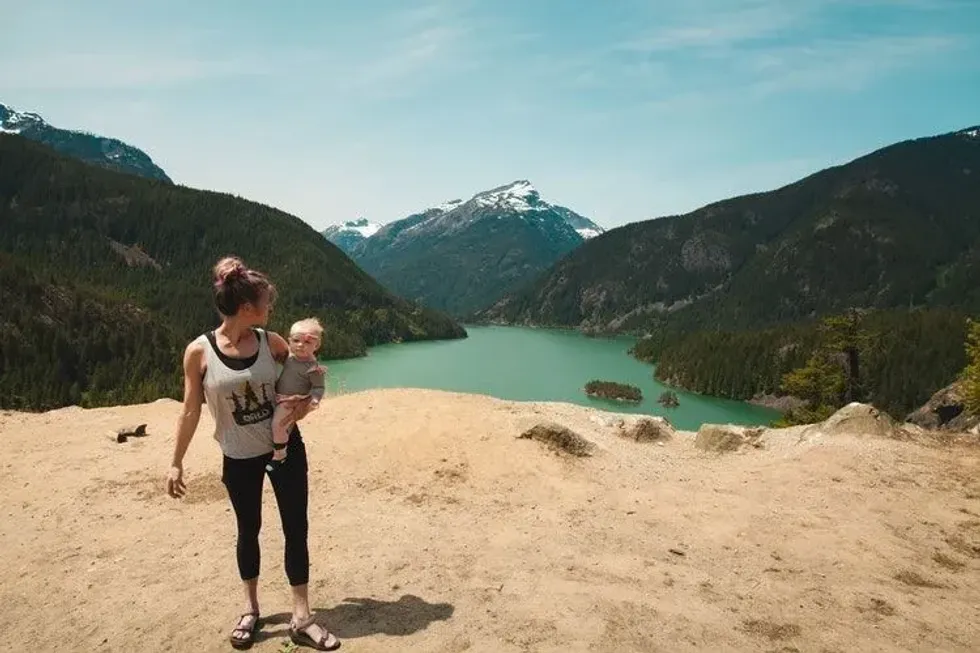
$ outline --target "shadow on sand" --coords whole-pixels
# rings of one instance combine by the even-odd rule
[[[371,598],[346,598],[342,603],[331,608],[314,608],[318,623],[327,628],[342,640],[381,634],[392,636],[407,636],[425,629],[433,622],[448,620],[453,614],[455,607],[447,603],[429,603],[417,596],[406,593],[396,601],[384,601]],[[263,629],[256,634],[256,641],[288,636],[287,628],[291,617],[291,613],[278,613],[262,618]],[[264,630],[268,625],[281,625],[285,627],[274,631]]]

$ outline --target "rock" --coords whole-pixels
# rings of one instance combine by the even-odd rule
[[[660,442],[672,439],[676,433],[675,430],[667,420],[661,417],[654,417],[650,418],[643,418],[637,421],[630,423],[620,423],[620,435],[638,442]]]
[[[938,391],[921,407],[907,416],[906,421],[927,429],[938,429],[954,431],[968,431],[980,425],[980,416],[966,413],[965,408],[962,386],[959,382],[955,382]]]
[[[133,426],[133,425],[120,428],[116,430],[116,441],[119,443],[123,443],[127,441],[128,437],[142,437],[146,436],[146,424],[141,424]]]
[[[604,427],[610,428],[617,427],[622,427],[624,424],[624,419],[602,414],[594,414],[590,416],[590,421]]]
[[[857,402],[853,402],[840,409],[823,422],[809,426],[801,434],[800,441],[807,441],[824,436],[847,435],[881,437],[905,440],[912,439],[912,433],[902,428],[890,416],[871,405]]]
[[[720,453],[737,451],[743,447],[749,445],[759,448],[763,447],[760,438],[766,429],[759,427],[748,427],[728,424],[724,425],[705,424],[700,427],[695,440],[695,447],[705,451]]]
[[[532,439],[546,444],[554,450],[580,457],[591,456],[595,449],[595,444],[580,435],[561,425],[553,423],[540,423],[518,436],[518,439]]]

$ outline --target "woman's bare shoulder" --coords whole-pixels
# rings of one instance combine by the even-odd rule
[[[196,338],[190,341],[184,349],[184,367],[185,371],[193,367],[199,368],[202,374],[207,366],[204,347],[205,343],[203,338]]]

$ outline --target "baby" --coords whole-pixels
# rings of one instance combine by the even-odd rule
[[[320,366],[315,355],[321,344],[323,328],[316,318],[308,318],[292,324],[289,336],[289,355],[284,364],[276,385],[276,404],[272,422],[274,446],[273,463],[281,463],[286,457],[286,448],[289,437],[289,433],[296,421],[293,416],[299,403],[310,397],[310,410],[316,409],[324,394],[324,368]],[[266,466],[270,472],[274,467],[272,463]]]

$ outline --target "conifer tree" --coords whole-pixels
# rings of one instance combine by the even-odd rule
[[[967,320],[968,327],[966,345],[967,364],[961,376],[963,384],[965,407],[968,412],[975,414],[980,413],[980,322],[972,320]]]

